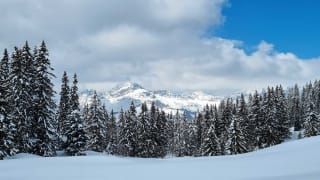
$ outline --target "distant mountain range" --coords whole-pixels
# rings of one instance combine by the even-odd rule
[[[163,90],[158,90],[154,91],[146,89],[136,83],[127,82],[127,83],[120,84],[113,88],[109,91],[97,91],[97,93],[103,104],[104,102],[109,112],[112,108],[117,114],[121,108],[128,111],[130,104],[133,100],[139,112],[141,103],[146,102],[150,106],[151,102],[155,102],[156,106],[168,113],[172,112],[174,113],[178,110],[181,112],[186,111],[189,118],[194,116],[195,112],[199,110],[201,111],[206,104],[218,104],[224,96],[219,96],[202,92],[203,91],[192,91],[194,92],[186,91],[182,92]],[[93,95],[94,90],[87,90],[80,93],[80,102],[82,105],[89,104]],[[235,92],[227,94],[233,96],[240,93],[233,93]]]

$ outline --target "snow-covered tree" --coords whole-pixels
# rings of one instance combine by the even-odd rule
[[[10,79],[12,95],[9,100],[12,102],[12,110],[8,116],[9,120],[16,126],[16,131],[14,139],[14,143],[16,144],[16,148],[21,152],[30,152],[32,145],[32,141],[30,137],[31,133],[31,118],[30,114],[31,114],[30,108],[32,104],[32,97],[30,93],[32,92],[29,70],[27,68],[31,67],[30,62],[32,58],[27,42],[22,50],[16,47],[12,57],[11,69],[9,77]]]
[[[229,137],[226,147],[227,145],[227,149],[230,154],[237,154],[244,153],[248,152],[247,145],[247,141],[245,138],[245,136],[242,129],[240,127],[240,123],[241,119],[242,118],[237,115],[239,117],[235,117],[231,123],[230,126],[229,133]]]
[[[69,80],[66,72],[63,73],[61,88],[60,95],[60,99],[58,111],[58,127],[59,143],[58,147],[64,149],[65,147],[66,137],[66,133],[65,126],[66,128],[66,123],[68,123],[68,116],[71,112],[70,103],[70,93]]]
[[[32,133],[33,143],[32,152],[39,155],[46,156],[54,156],[56,152],[55,151],[55,144],[53,143],[56,138],[56,130],[54,127],[55,115],[55,111],[56,105],[54,101],[54,93],[52,79],[56,76],[52,73],[53,69],[48,58],[48,51],[45,42],[43,41],[35,58],[35,76],[34,81],[35,85],[33,91],[33,100],[32,113],[33,117],[32,122]]]
[[[256,91],[255,91],[252,97],[251,103],[250,104],[248,117],[251,124],[253,124],[253,128],[251,133],[253,137],[252,140],[251,144],[251,148],[256,149],[260,147],[260,143],[258,143],[262,141],[263,132],[262,134],[263,128],[263,118],[261,108],[260,96],[258,92]]]
[[[117,133],[116,118],[114,114],[113,110],[111,110],[110,117],[108,120],[107,127],[107,132],[108,138],[107,147],[106,151],[110,154],[114,154],[116,153],[117,141]]]
[[[320,134],[320,125],[319,114],[316,112],[314,104],[311,102],[309,102],[308,111],[307,109],[306,115],[304,121],[304,136],[306,137],[315,136]]]
[[[220,155],[222,154],[220,141],[219,140],[216,134],[216,119],[213,119],[216,117],[211,116],[209,110],[209,108],[205,108],[203,121],[202,126],[202,138],[201,149],[201,155],[204,156],[211,156]]]
[[[101,105],[96,92],[94,92],[93,98],[91,103],[89,107],[89,116],[86,123],[86,132],[88,140],[87,141],[87,149],[90,150],[94,151],[101,152],[105,150],[105,133],[104,128],[105,130],[105,123],[103,118],[102,120],[102,116]]]
[[[1,58],[0,67],[0,159],[7,156],[11,156],[15,154],[16,152],[14,141],[15,125],[8,117],[9,114],[11,110],[10,98],[11,96],[11,91],[9,75],[10,71],[9,64],[9,56],[7,51],[5,48],[4,52],[2,60]]]
[[[78,83],[77,76],[78,75],[74,74],[73,85],[71,89],[70,100],[71,114],[68,115],[68,121],[64,124],[67,126],[65,134],[66,134],[66,141],[65,146],[66,144],[65,150],[66,154],[74,156],[80,155],[84,155],[85,148],[86,144],[86,137],[84,123],[80,112],[80,108],[77,83]]]

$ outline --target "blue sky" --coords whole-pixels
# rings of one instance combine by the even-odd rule
[[[0,49],[8,48],[10,53],[15,45],[21,47],[27,39],[31,46],[39,44],[42,40],[46,41],[56,76],[55,83],[59,84],[63,71],[78,74],[81,89],[91,89],[108,90],[117,84],[129,81],[138,83],[149,89],[197,90],[234,89],[259,89],[272,85],[281,84],[288,87],[296,83],[303,84],[312,80],[320,78],[320,40],[319,13],[317,9],[320,5],[320,1],[311,0],[180,0],[56,0],[0,0]]]
[[[225,21],[223,25],[219,27],[215,33],[215,35],[230,39],[237,39],[243,41],[245,49],[251,52],[257,44],[262,40],[273,44],[278,51],[295,53],[298,57],[305,58],[312,58],[320,56],[320,1],[314,0],[229,0],[229,6],[223,9],[223,14],[225,17]]]

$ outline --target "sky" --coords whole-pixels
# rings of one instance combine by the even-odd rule
[[[317,9],[319,2],[312,0],[282,0],[278,1],[258,0],[157,0],[54,0],[1,0],[0,5],[0,49],[8,48],[11,52],[14,46],[22,46],[27,39],[30,45],[34,46],[45,40],[49,49],[50,58],[57,77],[54,81],[58,85],[64,70],[70,74],[77,72],[81,89],[93,88],[100,90],[108,90],[117,84],[129,81],[138,83],[149,89],[196,90],[235,89],[259,89],[269,85],[282,84],[286,86],[296,83],[302,84],[320,77],[320,66],[319,25],[320,13]]]

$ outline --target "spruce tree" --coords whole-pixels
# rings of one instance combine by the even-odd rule
[[[151,129],[150,118],[147,105],[145,101],[144,103],[141,104],[141,111],[138,116],[137,127],[138,142],[137,145],[137,156],[142,157],[151,157],[152,155],[152,151],[153,151],[151,135],[152,135]]]
[[[250,105],[248,117],[254,128],[253,128],[251,133],[253,136],[251,144],[251,148],[256,149],[260,147],[262,143],[262,139],[263,133],[262,134],[263,129],[263,125],[264,125],[261,107],[260,95],[259,94],[256,90],[252,96],[252,100]]]
[[[33,104],[32,109],[33,120],[34,124],[32,126],[33,138],[34,144],[32,149],[33,153],[43,156],[54,156],[56,152],[55,151],[55,144],[53,143],[56,138],[57,131],[54,127],[55,115],[55,111],[56,105],[54,101],[54,97],[55,93],[53,88],[52,78],[56,77],[52,74],[53,69],[48,58],[48,51],[46,47],[45,42],[43,41],[35,58],[35,70],[36,70],[34,83],[36,84],[35,88],[33,91]]]
[[[237,117],[234,118],[230,125],[229,134],[228,133],[229,138],[226,147],[227,145],[227,149],[230,154],[237,154],[244,153],[248,152],[247,146],[247,142],[243,131],[240,127],[240,121],[242,120],[240,116],[238,114]]]
[[[102,119],[102,114],[100,100],[99,100],[96,92],[94,92],[93,98],[91,103],[89,107],[89,115],[88,119],[86,123],[86,133],[88,138],[87,143],[87,149],[90,150],[94,151],[101,152],[105,151],[105,132],[104,130],[105,126],[104,119]]]
[[[32,59],[29,50],[30,50],[27,43],[22,50],[16,47],[14,52],[12,56],[11,70],[9,75],[11,87],[12,95],[10,99],[13,108],[8,117],[10,121],[14,124],[16,128],[16,132],[14,138],[14,142],[19,152],[29,153],[32,148],[32,141],[30,137],[31,133],[31,115],[32,111],[29,111],[32,104],[32,98],[30,94],[31,90],[30,85],[30,79],[27,68],[29,63]]]
[[[279,142],[280,143],[289,138],[291,134],[290,129],[290,121],[288,117],[287,109],[287,105],[284,91],[281,85],[276,87],[275,96],[275,106],[276,110],[277,124],[278,128],[277,131]]]
[[[3,159],[3,157],[15,155],[16,151],[14,142],[15,124],[8,118],[8,114],[9,116],[11,110],[11,106],[10,102],[11,93],[10,89],[11,89],[9,76],[10,71],[9,64],[9,56],[7,51],[5,48],[4,52],[2,60],[1,58],[0,67],[0,159]]]
[[[73,85],[71,89],[70,100],[71,114],[68,115],[68,120],[66,124],[65,125],[67,126],[65,134],[66,134],[67,139],[65,144],[66,144],[65,150],[66,154],[74,156],[83,155],[84,155],[85,148],[86,144],[86,137],[84,123],[82,117],[81,117],[79,100],[77,82],[78,84],[77,76],[78,75],[74,74]]]
[[[107,128],[107,132],[109,141],[108,142],[106,151],[110,154],[114,154],[116,153],[117,143],[117,133],[116,118],[114,114],[113,110],[111,110],[110,117],[108,121]]]
[[[156,150],[155,157],[164,157],[167,153],[168,140],[168,136],[166,134],[168,127],[168,121],[166,117],[166,115],[164,111],[159,112],[159,110],[156,111],[158,111],[157,115],[158,113],[156,124],[157,136],[156,143],[157,141],[157,146]]]
[[[320,124],[319,115],[316,111],[313,102],[309,102],[308,110],[307,110],[304,122],[304,136],[306,137],[315,136],[320,134]]]
[[[65,149],[65,144],[67,140],[66,133],[66,124],[67,124],[69,120],[69,116],[67,116],[71,113],[70,102],[70,93],[69,80],[66,72],[63,73],[61,88],[60,95],[60,99],[58,111],[58,128],[59,142],[59,146],[58,144],[59,149]]]
[[[201,145],[201,155],[204,156],[213,156],[222,154],[221,145],[219,140],[216,134],[216,125],[215,123],[217,122],[210,114],[208,106],[206,109],[205,107],[204,117],[202,125],[202,140],[203,138]]]
[[[183,123],[181,118],[180,117],[179,111],[177,110],[174,120],[174,153],[175,156],[179,157],[183,156],[184,149],[184,145],[183,128]]]

